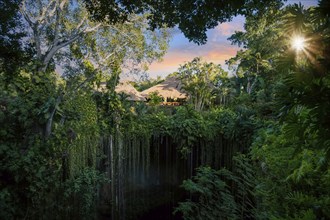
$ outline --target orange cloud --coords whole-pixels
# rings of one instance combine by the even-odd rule
[[[222,50],[217,50],[209,51],[205,57],[206,59],[211,61],[214,62],[220,63],[224,63],[225,60],[227,60],[236,55],[237,49],[238,48],[229,47],[227,48],[222,48]]]
[[[214,45],[200,46],[195,46],[199,49],[193,48],[190,50],[184,51],[186,50],[172,50],[167,53],[164,58],[162,62],[156,62],[151,64],[148,71],[151,77],[155,77],[158,75],[164,76],[178,70],[179,66],[185,63],[190,61],[194,58],[198,56],[202,57],[203,60],[207,62],[212,62],[217,64],[221,64],[223,68],[225,65],[225,60],[227,60],[235,55],[238,49],[238,48],[231,45],[227,45],[213,44]]]
[[[155,77],[158,75],[164,76],[170,73],[177,71],[180,65],[181,65],[191,60],[195,57],[193,54],[189,54],[184,52],[177,52],[179,51],[172,52],[172,51],[167,53],[161,62],[155,62],[151,64],[148,71],[152,75],[150,76]]]
[[[217,64],[221,64],[224,69],[226,69],[225,61],[236,55],[236,53],[239,48],[236,46],[231,45],[227,38],[231,35],[236,31],[243,30],[244,17],[235,17],[232,22],[228,22],[220,24],[215,29],[207,31],[208,40],[206,44],[199,46],[195,44],[189,42],[184,38],[182,34],[176,34],[174,38],[170,44],[170,49],[164,57],[162,62],[155,62],[150,65],[148,72],[152,78],[158,75],[163,76],[178,70],[179,66],[185,63],[191,61],[195,57],[202,57],[203,60],[207,62],[212,62]]]

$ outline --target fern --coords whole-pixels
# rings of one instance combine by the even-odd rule
[[[244,155],[239,155],[234,158],[234,167],[233,171],[222,169],[217,171],[208,167],[201,167],[197,169],[197,174],[191,179],[183,182],[183,187],[190,192],[192,196],[196,200],[187,200],[186,202],[180,203],[174,212],[182,212],[184,219],[191,219],[195,220],[200,219],[241,219],[249,217],[254,218],[254,212],[253,189],[255,186],[255,179],[253,175],[253,170],[248,158]]]

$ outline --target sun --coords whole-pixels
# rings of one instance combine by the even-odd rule
[[[296,51],[300,51],[304,49],[305,47],[305,40],[304,38],[300,36],[297,36],[293,38],[292,41],[292,46]]]

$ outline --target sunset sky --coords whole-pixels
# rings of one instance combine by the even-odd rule
[[[236,31],[234,30],[241,31],[245,29],[243,28],[245,17],[240,16],[234,18],[231,22],[222,23],[215,28],[207,32],[208,40],[206,44],[199,46],[191,42],[189,42],[179,30],[173,30],[172,38],[170,42],[168,51],[164,57],[162,62],[156,62],[151,65],[148,71],[150,77],[155,79],[158,75],[163,77],[177,70],[180,65],[190,61],[195,57],[199,56],[203,58],[204,61],[213,62],[217,64],[221,64],[226,71],[229,68],[225,65],[225,61],[234,56],[239,48],[236,46],[231,44],[227,39],[229,37]],[[302,0],[298,1],[290,0],[285,4],[301,3],[307,7],[310,6],[317,5],[318,1],[316,0]]]

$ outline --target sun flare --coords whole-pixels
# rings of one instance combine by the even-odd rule
[[[300,36],[297,36],[293,38],[292,42],[292,46],[295,50],[300,51],[304,49],[305,47],[305,40],[304,38]]]

